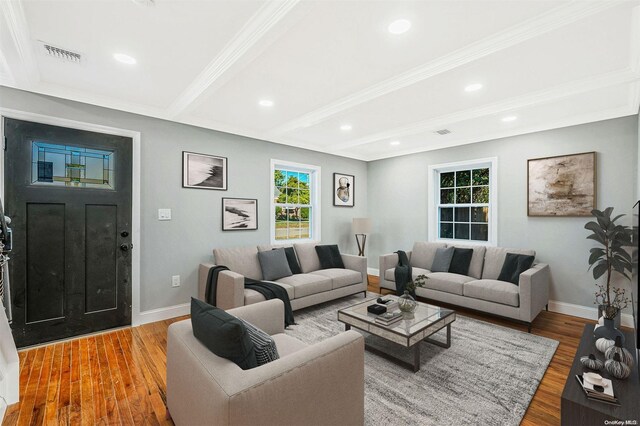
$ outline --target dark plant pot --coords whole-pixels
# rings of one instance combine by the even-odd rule
[[[616,337],[620,337],[622,345],[624,343],[625,337],[622,332],[615,328],[614,324],[614,320],[605,318],[604,321],[604,325],[599,327],[595,329],[594,334],[596,339],[600,338],[604,338],[612,340],[616,340]]]
[[[619,329],[621,325],[621,313],[622,312],[618,311],[614,319],[614,327]],[[603,316],[604,306],[605,305],[598,305],[598,319]]]

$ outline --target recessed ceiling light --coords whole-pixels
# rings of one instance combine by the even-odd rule
[[[513,115],[511,116],[507,116],[503,118],[502,119],[503,122],[511,122],[517,120],[518,117]]]
[[[352,126],[349,124],[344,124],[340,126],[340,130],[344,131],[348,131],[352,130]]]
[[[467,92],[471,92],[476,91],[482,89],[483,85],[479,83],[474,83],[466,86],[464,90]]]
[[[389,32],[393,34],[402,34],[408,31],[411,27],[411,22],[405,19],[398,19],[389,24],[388,29]]]
[[[263,99],[259,101],[259,105],[265,107],[272,107],[274,104],[273,100]]]
[[[400,145],[400,141],[396,140],[393,141],[392,142],[391,140],[390,145],[395,146],[396,146]]]
[[[120,62],[125,64],[130,65],[136,64],[136,59],[131,56],[125,54],[119,53],[115,53],[113,56],[116,60]]]

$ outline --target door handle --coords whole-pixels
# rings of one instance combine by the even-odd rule
[[[125,238],[129,236],[129,232],[127,231],[122,231],[121,233],[121,237]]]
[[[121,244],[120,247],[121,251],[126,252],[129,250],[129,245],[127,244]]]

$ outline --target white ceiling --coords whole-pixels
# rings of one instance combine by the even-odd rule
[[[7,86],[364,160],[371,160],[635,114],[640,104],[640,1],[499,0],[385,1],[230,0],[200,1],[160,0],[61,1],[0,0],[0,84]],[[48,57],[41,42],[83,54],[79,64]],[[396,36],[387,31],[388,24],[401,17],[412,22],[410,31]],[[115,62],[113,53],[125,53],[137,59],[135,66]],[[473,93],[463,90],[470,83],[481,83],[484,88]],[[268,108],[257,105],[260,99],[271,99],[275,106]],[[503,116],[518,116],[516,121],[502,122]],[[446,128],[452,133],[442,136],[434,132]],[[353,126],[350,131],[339,130],[344,123]]]

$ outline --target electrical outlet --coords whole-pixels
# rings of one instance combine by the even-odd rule
[[[172,276],[172,287],[179,287],[180,285],[180,276],[178,275],[174,275],[176,276]]]

